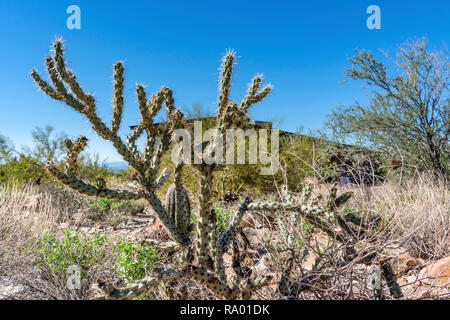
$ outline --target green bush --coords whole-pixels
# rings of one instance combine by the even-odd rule
[[[142,204],[128,200],[124,200],[110,199],[98,197],[96,198],[92,198],[90,204],[90,208],[97,211],[101,213],[107,213],[112,211],[116,213],[135,213],[143,210]]]
[[[105,246],[107,239],[104,235],[95,233],[91,235],[87,235],[80,231],[75,231],[65,230],[63,239],[59,239],[53,234],[45,233],[42,238],[39,249],[37,251],[39,262],[36,266],[44,267],[53,274],[62,274],[66,276],[67,268],[72,265],[77,265],[81,270],[81,276],[83,277],[87,271],[93,268],[95,269],[105,256]]]
[[[96,197],[98,198],[92,198],[90,205],[91,209],[93,209],[103,213],[109,212],[113,203],[119,201],[119,200]]]
[[[233,215],[233,210],[223,208],[221,205],[217,205],[215,209],[217,223],[216,224],[217,230],[220,234],[226,231],[230,225]]]
[[[154,249],[148,245],[122,241],[118,245],[114,250],[118,257],[115,263],[118,275],[124,278],[126,282],[131,282],[146,275],[146,274],[154,264],[160,261],[160,254]]]
[[[41,165],[34,160],[31,156],[21,154],[17,157],[11,158],[7,162],[0,164],[0,183],[5,184],[9,181],[13,180],[18,183],[23,184],[30,182],[39,182],[44,179],[45,180],[54,180],[47,176],[44,170]]]

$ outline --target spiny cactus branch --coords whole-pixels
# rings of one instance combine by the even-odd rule
[[[201,177],[200,180],[199,203],[198,229],[197,246],[197,255],[200,265],[206,266],[210,269],[213,269],[212,256],[210,250],[210,244],[212,240],[215,224],[211,215],[212,171],[212,167],[205,165],[199,165]]]
[[[218,242],[218,251],[223,255],[228,249],[229,245],[236,235],[238,230],[237,230],[243,216],[247,210],[250,203],[251,199],[247,197],[243,203],[241,204],[239,208],[235,213],[228,229],[223,234],[220,238]]]
[[[72,177],[76,174],[78,167],[78,162],[77,162],[79,154],[83,151],[87,144],[87,137],[81,136],[73,142],[69,139],[65,139],[64,143],[67,149],[66,158],[65,172],[68,177]]]
[[[247,206],[247,211],[277,211],[279,210],[294,211],[302,215],[307,220],[315,226],[321,229],[331,237],[336,239],[341,242],[345,242],[347,238],[337,233],[332,224],[335,220],[341,221],[342,219],[339,220],[337,215],[332,211],[325,210],[317,205],[310,205],[302,203],[252,203]],[[333,208],[334,210],[343,204],[350,198],[351,194],[350,192],[344,193],[339,197],[339,202],[333,202]],[[305,198],[310,196],[304,193],[304,198]],[[318,200],[313,200],[314,204]]]
[[[124,79],[123,75],[124,71],[123,65],[121,62],[117,62],[114,66],[113,83],[113,97],[112,101],[113,109],[113,115],[112,119],[111,130],[114,135],[117,135],[120,125],[122,117],[124,102],[123,94],[124,86]]]
[[[107,283],[102,282],[98,281],[93,286],[93,290],[98,294],[94,299],[119,300],[123,300],[135,298],[139,296],[147,293],[156,286],[162,281],[166,282],[170,282],[174,281],[181,280],[186,277],[186,270],[178,270],[170,268],[161,271],[157,277],[147,277],[137,281],[130,285],[122,288],[117,288]]]
[[[234,59],[235,55],[234,51],[228,51],[224,57],[223,62],[221,68],[221,74],[220,79],[219,90],[220,96],[219,94],[218,109],[218,115],[221,116],[224,112],[225,109],[228,104],[233,68]]]
[[[74,177],[70,177],[58,169],[54,163],[50,161],[46,163],[46,169],[56,178],[61,182],[66,185],[82,194],[90,196],[97,196],[111,199],[128,200],[135,200],[140,199],[145,197],[145,194],[143,192],[135,193],[125,190],[115,190],[104,188],[98,188],[86,183],[81,180]]]
[[[66,66],[63,55],[63,46],[62,41],[56,40],[54,44],[54,60],[56,63],[56,67],[59,74],[62,80],[67,83],[71,90],[79,100],[83,102],[84,104],[88,105],[94,101],[92,95],[86,94],[80,86],[77,81],[76,77]]]

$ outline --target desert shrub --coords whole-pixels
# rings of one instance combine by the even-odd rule
[[[398,47],[395,59],[391,59],[388,53],[381,59],[376,58],[372,52],[365,50],[356,50],[350,60],[351,66],[345,69],[345,74],[350,80],[363,80],[367,87],[371,86],[370,101],[367,105],[357,104],[336,108],[328,118],[327,125],[336,141],[348,141],[354,144],[380,151],[385,158],[395,160],[403,159],[422,170],[431,170],[438,176],[449,177],[449,159],[448,155],[449,137],[448,133],[450,129],[448,95],[450,67],[448,51],[445,47],[438,51],[430,49],[426,37],[407,41]]]
[[[8,180],[13,180],[21,184],[25,184],[29,182],[40,182],[43,180],[53,181],[54,179],[50,178],[45,172],[41,165],[35,161],[35,159],[28,155],[21,154],[17,157],[11,158],[6,162],[0,165],[0,183],[4,184],[8,182]]]
[[[157,251],[148,245],[131,242],[122,241],[115,247],[114,251],[117,255],[117,259],[115,263],[117,272],[118,275],[125,279],[126,282],[131,282],[144,276],[150,269],[153,265],[160,261],[160,256]]]
[[[309,136],[301,135],[300,132],[296,134],[287,134],[280,136],[280,163],[284,172],[279,172],[285,176],[288,189],[294,192],[299,191],[304,181],[304,177],[311,176],[314,174],[313,166],[315,149],[317,149],[317,141]]]
[[[0,164],[6,162],[13,156],[14,152],[14,147],[11,142],[10,139],[0,134]]]
[[[91,235],[87,235],[80,231],[75,231],[65,230],[63,237],[59,239],[53,234],[48,233],[44,234],[41,240],[41,245],[37,252],[39,259],[37,266],[47,269],[53,274],[61,274],[65,276],[69,266],[74,265],[78,266],[81,271],[81,276],[84,277],[88,270],[95,269],[105,255],[104,245],[108,239],[104,235],[95,233]]]
[[[90,208],[99,212],[100,213],[106,213],[110,212],[124,214],[130,213],[134,215],[134,214],[143,210],[143,205],[135,201],[125,200],[111,199],[99,197],[95,197],[97,198],[92,198],[90,204]]]
[[[230,224],[234,213],[234,211],[229,209],[225,209],[224,207],[219,204],[215,207],[216,219],[216,228],[219,233],[222,233],[226,231]]]
[[[111,226],[116,227],[121,223],[124,219],[123,215],[117,213],[113,213],[115,214],[109,215],[106,219],[106,223]]]
[[[97,197],[99,198],[94,198],[91,200],[90,207],[93,209],[103,213],[108,212],[110,211],[112,204],[112,203],[117,202],[120,200],[110,199],[105,198]]]

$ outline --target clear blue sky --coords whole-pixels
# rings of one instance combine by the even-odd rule
[[[428,36],[431,48],[438,47],[450,40],[450,0],[340,1],[246,1],[242,0],[136,1],[38,1],[0,0],[0,133],[10,138],[18,148],[31,144],[31,130],[37,126],[52,125],[58,131],[63,131],[73,137],[83,134],[89,138],[90,150],[98,152],[109,161],[121,160],[108,142],[104,142],[94,134],[82,116],[63,104],[53,101],[37,89],[29,75],[33,66],[46,79],[44,59],[55,36],[61,36],[66,40],[68,61],[84,87],[95,94],[101,116],[109,123],[110,119],[111,84],[112,64],[119,60],[125,61],[125,111],[121,133],[128,133],[126,126],[137,123],[138,117],[134,87],[136,83],[146,84],[149,94],[163,85],[172,87],[178,108],[200,102],[208,110],[212,111],[216,108],[218,68],[222,54],[229,48],[234,48],[240,57],[234,73],[232,97],[239,101],[244,94],[249,79],[258,72],[264,73],[265,80],[274,84],[274,92],[267,101],[256,106],[251,113],[253,119],[259,120],[282,119],[281,129],[292,131],[301,126],[307,129],[320,128],[332,107],[364,100],[366,93],[359,82],[342,83],[345,78],[343,72],[354,49],[393,50],[405,40],[418,36]],[[66,7],[76,3],[81,9],[81,30],[69,30],[66,26]],[[366,7],[376,3],[381,9],[381,30],[369,30],[366,26]]]

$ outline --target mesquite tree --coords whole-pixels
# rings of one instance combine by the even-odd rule
[[[199,164],[190,164],[198,170],[201,175],[198,192],[198,220],[195,226],[190,223],[191,201],[182,181],[183,162],[178,161],[174,171],[174,183],[167,191],[164,205],[155,192],[166,180],[170,173],[168,169],[160,169],[162,155],[168,150],[174,130],[185,127],[184,114],[175,106],[172,91],[164,86],[148,99],[143,85],[137,85],[136,90],[139,110],[141,115],[139,123],[124,140],[118,134],[123,112],[124,68],[121,62],[115,63],[113,73],[113,120],[109,126],[97,116],[95,98],[82,89],[76,77],[66,66],[62,41],[56,40],[53,46],[54,55],[46,57],[46,65],[52,84],[46,83],[33,68],[31,75],[41,90],[55,100],[61,101],[87,117],[96,133],[104,139],[111,141],[117,151],[135,171],[134,177],[139,187],[135,190],[116,190],[108,188],[103,178],[97,178],[95,186],[77,178],[78,156],[86,146],[88,140],[82,136],[74,140],[65,140],[67,151],[64,171],[50,161],[46,163],[47,170],[62,183],[85,195],[124,200],[144,198],[163,223],[175,241],[174,243],[159,244],[162,248],[180,251],[182,264],[178,267],[168,266],[158,270],[158,276],[144,278],[126,287],[118,288],[99,281],[94,287],[102,297],[112,299],[131,298],[146,292],[161,281],[171,282],[186,279],[193,279],[210,289],[216,296],[231,299],[250,298],[254,291],[267,285],[272,276],[253,276],[243,273],[236,239],[242,232],[240,225],[243,215],[248,212],[286,210],[295,211],[300,216],[340,241],[345,241],[344,236],[336,234],[333,224],[346,225],[344,221],[335,215],[337,208],[348,200],[351,194],[346,192],[337,197],[335,188],[331,189],[325,206],[320,207],[317,198],[311,203],[252,203],[248,197],[235,213],[227,230],[222,234],[217,233],[215,213],[212,204],[213,173],[219,166],[203,161]],[[220,75],[217,123],[215,136],[209,142],[194,147],[212,155],[226,130],[232,128],[243,128],[248,122],[248,109],[265,98],[272,90],[270,84],[261,88],[262,75],[255,76],[249,86],[247,94],[240,103],[232,102],[229,97],[235,53],[229,52],[224,56]],[[223,257],[231,245],[233,253],[233,269],[236,275],[233,282],[226,276]],[[155,125],[154,118],[164,105],[167,116],[166,125]],[[135,142],[144,133],[146,137],[144,150],[138,150]]]
[[[408,164],[431,170],[437,174],[449,177],[450,149],[449,139],[450,131],[450,98],[449,94],[450,62],[447,51],[433,52],[427,49],[427,40],[423,38],[405,43],[399,48],[393,67],[397,67],[397,73],[392,75],[388,72],[388,65],[376,59],[371,52],[364,50],[355,53],[350,60],[352,66],[344,71],[350,79],[362,80],[374,88],[370,102],[366,105],[356,104],[334,110],[329,119],[328,124],[337,139],[350,138],[350,141],[359,143],[374,150],[381,151],[388,157],[394,157],[393,160],[405,159]]]

